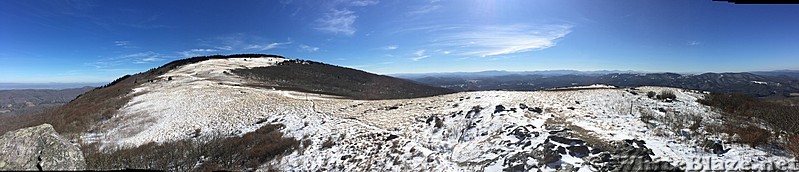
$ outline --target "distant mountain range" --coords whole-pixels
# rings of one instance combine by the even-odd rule
[[[641,72],[629,70],[624,71],[622,70],[605,70],[589,71],[567,70],[555,70],[533,71],[515,71],[493,70],[487,70],[489,71],[471,72],[452,72],[430,73],[409,73],[393,74],[389,74],[390,76],[409,79],[429,77],[449,77],[470,78],[491,77],[495,76],[514,75],[540,75],[547,76],[570,75],[599,75],[615,73],[645,73]]]
[[[93,82],[91,83],[0,83],[0,90],[7,90],[30,89],[60,89],[79,88],[88,86],[91,87],[96,87],[101,86],[108,83],[104,82]]]
[[[416,74],[399,74],[394,76],[400,77],[429,85],[461,91],[482,90],[539,90],[552,88],[582,85],[603,84],[625,87],[635,87],[644,85],[674,87],[716,92],[738,92],[762,97],[771,96],[788,96],[799,91],[799,71],[791,70],[733,73],[714,73],[692,74],[662,73],[646,73],[630,71],[583,71],[559,70],[557,71],[539,71],[519,72],[497,71],[446,73]]]

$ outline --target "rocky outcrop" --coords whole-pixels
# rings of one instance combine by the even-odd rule
[[[60,136],[53,128],[50,124],[43,124],[38,126],[30,127],[8,132],[0,137],[0,170],[83,170],[86,166],[85,160],[82,153],[77,146]]]

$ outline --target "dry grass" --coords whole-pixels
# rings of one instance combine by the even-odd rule
[[[795,157],[799,157],[799,135],[795,135],[788,138],[788,142],[786,146],[788,150],[792,152],[794,156]]]
[[[737,142],[750,145],[751,147],[755,147],[759,145],[768,143],[770,136],[771,138],[771,133],[767,130],[755,126],[749,125],[743,127],[731,125],[726,126],[724,132],[733,135],[733,134],[738,136]]]
[[[597,148],[601,150],[610,150],[614,147],[610,141],[597,137],[594,132],[573,124],[569,122],[562,118],[550,118],[545,121],[545,125],[552,126],[560,126],[572,131],[570,132],[571,136],[575,137],[580,140],[585,141],[590,147]]]
[[[21,128],[29,127],[38,125],[43,123],[47,119],[45,116],[38,114],[31,114],[29,115],[0,115],[0,134],[3,134],[9,131],[15,130]]]
[[[188,140],[162,144],[150,143],[134,148],[118,150],[108,153],[99,152],[96,144],[83,146],[82,150],[86,159],[88,169],[99,169],[103,170],[116,169],[149,169],[175,171],[207,171],[222,170],[247,171],[257,167],[283,154],[296,150],[300,146],[300,141],[290,138],[284,138],[280,130],[284,125],[277,124],[273,125],[266,125],[253,132],[245,134],[241,137],[233,137],[214,139],[201,143],[196,141]]]

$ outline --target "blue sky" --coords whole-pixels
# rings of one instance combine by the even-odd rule
[[[123,75],[144,71],[174,60],[200,55],[254,53],[278,54],[291,58],[308,59],[383,74],[497,70],[523,71],[567,69],[580,70],[630,70],[656,72],[731,72],[761,70],[799,69],[799,9],[799,5],[736,5],[728,3],[697,0],[641,1],[512,0],[506,1],[476,0],[440,0],[418,1],[394,0],[367,0],[195,1],[126,0],[98,1],[3,0],[0,4],[0,82],[108,82]]]

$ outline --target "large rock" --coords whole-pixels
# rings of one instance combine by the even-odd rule
[[[20,129],[8,132],[0,137],[0,170],[83,170],[86,166],[85,160],[82,153],[79,148],[60,136],[53,128],[50,124],[42,124],[42,125]]]

